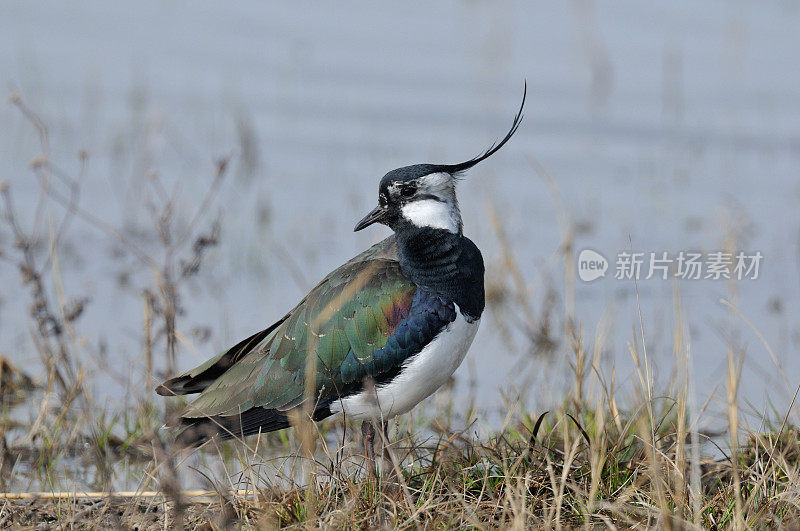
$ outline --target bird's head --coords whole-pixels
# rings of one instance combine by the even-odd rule
[[[381,180],[379,187],[379,204],[356,225],[354,230],[359,231],[374,223],[381,223],[396,231],[408,226],[437,228],[460,234],[462,229],[462,222],[455,191],[456,181],[464,172],[497,152],[513,135],[521,123],[526,94],[526,86],[521,104],[510,129],[503,139],[478,156],[459,164],[420,164],[403,167],[388,172]]]

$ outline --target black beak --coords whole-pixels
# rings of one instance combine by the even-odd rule
[[[374,223],[381,221],[387,211],[387,209],[381,206],[377,206],[361,220],[357,224],[354,229],[355,232],[359,231],[365,228]]]

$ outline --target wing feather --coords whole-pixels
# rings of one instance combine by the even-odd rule
[[[416,287],[400,271],[394,238],[392,237],[372,247],[323,279],[298,306],[271,327],[254,335],[200,366],[166,382],[157,389],[159,393],[168,395],[202,391],[201,395],[187,410],[184,417],[191,418],[232,414],[250,407],[284,408],[297,402],[303,391],[307,353],[312,351],[318,357],[317,378],[321,384],[340,376],[340,367],[350,350],[356,350],[360,358],[366,359],[385,344],[393,329],[406,315]],[[391,318],[375,319],[375,306],[380,306]],[[335,395],[336,382],[327,382],[326,391]],[[348,293],[357,280],[360,288]],[[391,308],[398,300],[401,309]]]
[[[167,382],[160,387],[173,393],[202,391],[199,397],[182,414],[182,422],[187,428],[186,440],[199,440],[197,434],[217,430],[228,436],[280,429],[287,426],[286,411],[304,404],[307,359],[315,360],[315,419],[330,415],[329,405],[340,397],[359,390],[368,376],[379,382],[383,375],[394,374],[409,356],[415,354],[445,325],[455,319],[453,304],[419,290],[400,270],[394,237],[390,237],[351,260],[322,280],[303,301],[277,323],[197,368]]]

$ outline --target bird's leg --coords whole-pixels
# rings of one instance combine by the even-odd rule
[[[395,497],[401,495],[401,484],[399,468],[395,461],[394,455],[390,446],[389,433],[389,427],[388,422],[384,421],[380,423],[381,429],[381,437],[383,445],[383,450],[382,454],[383,462],[383,466],[386,467],[383,484],[385,493],[390,496]]]
[[[389,443],[389,437],[388,430],[389,426],[388,421],[381,421],[382,432],[383,454],[383,459],[389,462],[389,466],[393,467],[393,462],[392,455]]]
[[[362,435],[365,451],[365,455],[367,462],[369,477],[374,479],[376,476],[376,468],[374,447],[375,431],[373,424],[369,421],[363,421],[361,427]]]

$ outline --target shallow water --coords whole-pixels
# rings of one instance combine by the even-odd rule
[[[733,237],[733,249],[764,254],[760,278],[736,283],[709,280],[685,281],[677,285],[690,332],[692,382],[700,405],[719,383],[711,410],[722,411],[729,344],[746,349],[740,397],[762,412],[770,401],[784,412],[800,376],[798,240],[800,189],[800,54],[796,34],[800,11],[790,3],[606,3],[450,2],[415,10],[407,6],[227,6],[145,3],[133,10],[103,2],[39,5],[7,3],[0,21],[0,81],[9,94],[16,90],[49,126],[52,158],[73,175],[79,172],[78,149],[89,153],[80,205],[129,234],[154,233],[146,205],[156,193],[144,176],[156,171],[167,193],[177,196],[178,219],[189,220],[212,180],[214,159],[234,151],[234,164],[202,224],[220,216],[222,237],[182,296],[180,368],[190,367],[284,314],[321,276],[388,232],[379,227],[353,235],[352,226],[375,202],[378,179],[391,168],[417,162],[454,162],[474,155],[506,131],[527,78],[526,120],[515,138],[498,154],[469,173],[459,188],[466,233],[477,242],[493,275],[502,270],[502,250],[489,220],[492,208],[498,213],[538,312],[548,285],[556,291],[553,328],[560,339],[566,285],[575,284],[575,313],[590,352],[600,320],[613,317],[613,329],[603,344],[606,367],[616,366],[616,381],[629,396],[639,386],[627,345],[638,332],[640,306],[650,365],[663,385],[673,370],[674,282],[652,279],[635,283],[612,278],[618,251],[718,251]],[[67,296],[91,298],[78,325],[99,397],[124,400],[150,392],[143,380],[141,288],[153,284],[152,275],[93,227],[75,219],[58,252]],[[457,375],[463,397],[469,381],[483,411],[501,407],[500,389],[516,385],[533,409],[560,400],[569,384],[568,342],[562,340],[550,360],[527,353],[518,310],[485,318],[470,355]],[[11,105],[0,106],[0,178],[9,181],[23,219],[30,223],[39,188],[28,165],[39,152],[36,133]],[[26,292],[6,262],[1,268],[0,350],[36,374],[39,361],[30,343]],[[606,277],[590,283],[564,279],[557,203],[537,164],[551,177],[576,228],[574,249],[593,248],[613,262]],[[783,368],[784,378],[756,333],[719,300],[730,299],[765,339]],[[143,246],[158,255],[158,242],[144,240]],[[3,226],[0,247],[11,245]],[[50,209],[56,221],[64,210]]]

